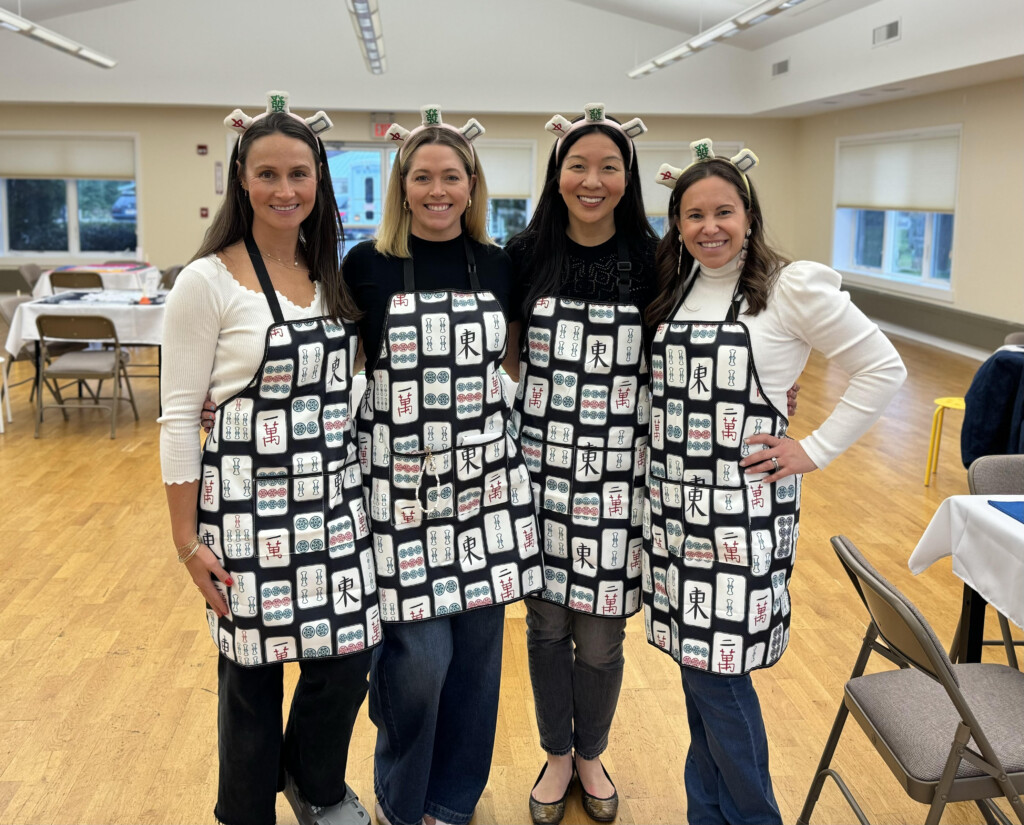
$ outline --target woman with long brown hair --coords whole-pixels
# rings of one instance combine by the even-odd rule
[[[213,815],[225,825],[273,825],[276,792],[283,789],[301,824],[368,822],[368,816],[345,781],[348,747],[357,713],[366,693],[371,648],[380,641],[379,607],[352,420],[352,376],[357,372],[357,310],[342,281],[339,267],[341,232],[323,144],[317,135],[331,125],[323,111],[306,120],[289,111],[287,93],[269,92],[267,112],[252,118],[236,109],[224,122],[240,134],[229,164],[228,194],[193,261],[180,273],[167,300],[162,371],[161,458],[174,546],[206,605],[206,616],[218,651],[219,793]],[[282,735],[283,662],[299,661],[301,671]],[[201,451],[198,436],[201,407],[208,390],[216,408],[213,427]]]
[[[668,211],[671,224],[658,249],[658,296],[648,309],[648,321],[656,326],[651,353],[652,395],[644,567],[644,605],[648,640],[680,663],[691,739],[684,770],[690,823],[782,823],[769,772],[767,738],[750,671],[775,664],[788,644],[790,620],[789,582],[797,543],[801,477],[833,461],[877,420],[907,375],[894,346],[839,288],[840,274],[820,264],[806,261],[789,262],[769,245],[757,192],[748,174],[758,160],[748,149],[731,158],[715,157],[710,139],[693,142],[693,162],[683,170],[664,163],[659,180],[672,188]],[[787,393],[814,347],[851,376],[842,398],[820,427],[799,442],[786,436],[788,421],[783,411]]]

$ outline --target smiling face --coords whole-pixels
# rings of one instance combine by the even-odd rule
[[[254,140],[248,150],[244,168],[238,171],[242,186],[249,194],[249,200],[253,210],[253,229],[260,227],[274,231],[297,229],[312,211],[316,202],[318,165],[309,146],[302,141],[280,133],[273,133]]]
[[[403,181],[406,198],[411,215],[411,233],[424,240],[437,241],[452,240],[461,234],[461,218],[467,207],[475,182],[475,175],[468,174],[461,158],[450,146],[439,144],[424,144],[417,149],[409,160],[407,173]]]
[[[602,232],[611,237],[615,230],[614,211],[626,189],[625,162],[619,149],[609,137],[598,132],[585,134],[569,147],[561,165],[559,180],[559,190],[568,208],[569,236]]]
[[[748,229],[750,225],[741,195],[733,184],[716,175],[711,175],[700,180],[688,187],[681,197],[679,218],[676,224],[686,249],[706,269],[719,269],[740,253]]]

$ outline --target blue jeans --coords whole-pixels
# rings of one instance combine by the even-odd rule
[[[574,749],[584,759],[595,759],[606,749],[622,681],[624,664],[623,647],[626,619],[600,617],[577,612],[537,598],[526,600],[528,661],[541,746],[550,755],[564,755]]]
[[[504,624],[504,606],[493,606],[419,622],[387,624],[383,641],[374,651],[370,677],[369,713],[378,730],[375,754],[374,787],[378,802],[393,825],[415,825],[426,814],[453,825],[464,825],[471,819],[489,775],[497,719]]]
[[[692,825],[780,825],[782,821],[773,790],[769,769],[768,744],[758,698],[749,675],[731,677],[715,675],[683,666],[682,679],[691,739],[684,770],[687,799],[687,820]]]
[[[369,651],[338,657],[299,660],[300,674],[292,699],[286,730],[282,733],[283,664],[267,664],[254,667],[240,666],[223,656],[218,657],[218,710],[219,786],[215,818],[226,825],[273,825],[276,820],[276,793],[284,788],[284,772],[291,774],[303,795],[315,805],[333,805],[345,798],[345,774],[350,739],[358,711],[366,695],[371,656]]]

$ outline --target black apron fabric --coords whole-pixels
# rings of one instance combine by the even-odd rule
[[[368,649],[381,641],[380,615],[368,522],[364,507],[352,415],[352,373],[359,339],[355,324],[323,317],[285,323],[270,279],[256,246],[249,237],[246,245],[275,322],[267,330],[264,358],[247,387],[217,408],[214,426],[204,446],[198,505],[198,534],[234,580],[231,588],[213,580],[229,604],[229,616],[221,619],[207,607],[211,634],[222,655],[241,665],[257,665],[301,658],[345,655]]]
[[[370,516],[383,622],[409,622],[515,601],[542,588],[542,579],[537,526],[527,470],[508,432],[508,410],[499,370],[507,347],[507,322],[501,306],[493,294],[480,288],[471,247],[465,244],[469,290],[416,291],[413,261],[406,258],[403,291],[391,296],[381,348],[360,407],[359,453]]]
[[[659,326],[652,342],[652,399],[643,583],[647,641],[668,653],[683,666],[725,675],[738,675],[776,663],[788,644],[790,613],[788,589],[798,534],[800,475],[767,485],[745,474],[738,461],[752,452],[744,440],[757,433],[783,437],[789,421],[765,399],[758,379],[747,327],[738,321],[740,298],[735,295],[726,322],[666,322]]]

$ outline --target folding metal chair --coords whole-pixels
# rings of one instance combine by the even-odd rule
[[[55,293],[58,289],[79,290],[102,290],[104,287],[101,274],[97,272],[75,271],[55,272],[50,273],[50,284]]]
[[[871,619],[867,632],[798,822],[807,825],[826,779],[833,778],[863,825],[868,821],[843,779],[830,765],[848,714],[852,714],[911,799],[929,805],[926,824],[937,825],[947,802],[975,801],[987,823],[1011,821],[989,800],[1004,796],[1023,825],[1024,803],[1019,796],[1024,787],[1024,673],[1002,664],[952,664],[927,621],[906,597],[876,571],[846,536],[835,536],[830,541]],[[900,669],[864,675],[865,665],[874,652],[898,665]]]
[[[68,407],[107,409],[111,416],[111,438],[116,438],[116,421],[119,401],[130,401],[136,422],[139,418],[134,397],[114,324],[110,319],[102,316],[40,315],[37,320],[42,356],[36,394],[37,411],[35,437],[39,437],[45,407],[60,407],[66,421]],[[112,378],[113,387],[112,396],[100,396],[98,390],[89,403],[81,399],[69,399],[70,403],[64,400],[60,392],[60,380],[80,381],[95,380],[101,382]],[[67,352],[52,359],[47,358],[48,342],[52,339],[79,341],[97,341],[112,345],[109,349]],[[56,404],[43,404],[43,389],[44,383],[57,400]],[[125,382],[129,398],[120,397],[120,380]],[[99,404],[104,399],[112,402],[109,406]]]

